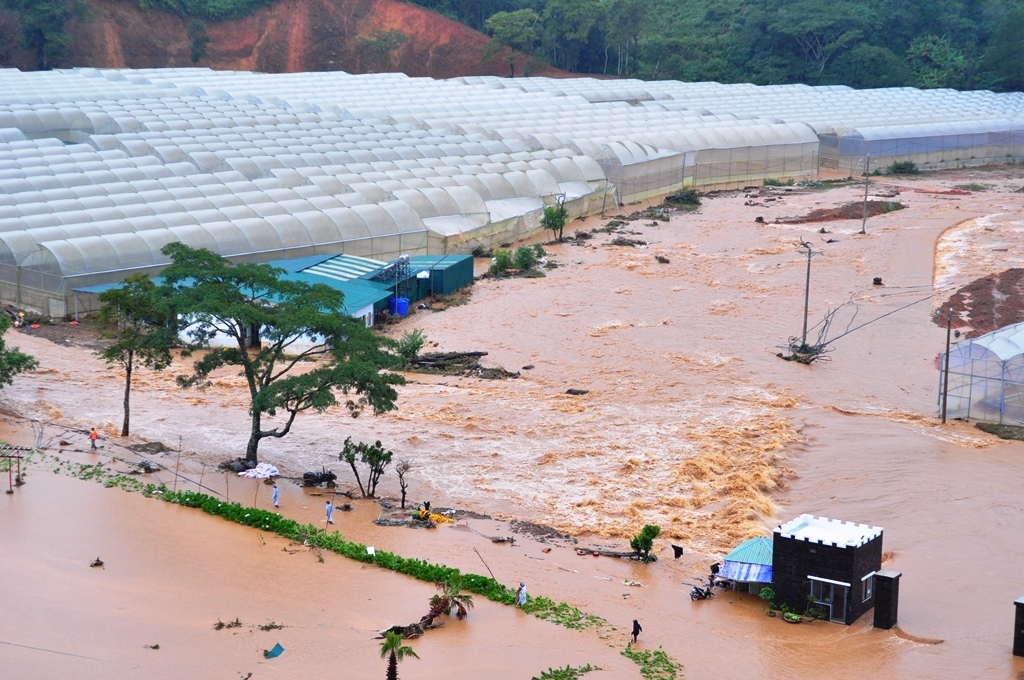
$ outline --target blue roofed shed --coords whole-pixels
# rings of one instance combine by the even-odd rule
[[[761,536],[750,539],[741,543],[724,558],[722,566],[719,572],[719,577],[727,579],[740,583],[759,583],[767,584],[772,583],[773,539]]]

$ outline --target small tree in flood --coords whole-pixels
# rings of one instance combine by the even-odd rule
[[[250,433],[245,459],[257,463],[259,443],[265,438],[287,436],[299,412],[311,410],[322,413],[339,403],[338,392],[346,396],[344,404],[354,418],[368,407],[376,414],[396,409],[397,394],[392,385],[404,384],[403,377],[385,369],[401,365],[401,359],[391,351],[395,342],[375,334],[345,312],[342,293],[328,286],[283,279],[284,271],[266,264],[235,264],[205,249],[194,249],[182,243],[170,243],[160,251],[173,261],[163,272],[164,284],[158,289],[168,308],[183,320],[190,343],[183,354],[199,349],[209,349],[212,339],[227,340],[230,346],[207,353],[193,365],[193,375],[177,377],[180,387],[202,389],[210,385],[209,375],[225,366],[239,367],[249,390]],[[263,416],[276,416],[280,410],[287,414],[284,423],[268,430],[262,427]]]
[[[654,540],[661,532],[660,526],[656,525],[645,525],[639,534],[630,540],[630,547],[635,553],[638,559],[642,562],[648,562],[653,545]]]
[[[548,206],[544,209],[544,213],[540,221],[542,226],[547,230],[551,230],[557,241],[561,242],[563,239],[563,231],[567,216],[567,209],[560,203],[556,206]]]
[[[130,395],[134,368],[138,365],[154,370],[162,370],[171,364],[172,359],[170,349],[174,342],[173,333],[163,326],[157,313],[156,285],[145,275],[135,275],[124,280],[121,286],[103,292],[98,296],[102,304],[99,317],[104,326],[100,335],[114,340],[114,344],[95,353],[108,363],[120,366],[125,372],[122,436],[128,436],[130,423]]]
[[[394,632],[389,631],[380,646],[380,655],[382,659],[387,659],[388,661],[386,680],[398,680],[398,662],[407,657],[420,658],[411,647],[402,645],[403,640],[401,636]]]
[[[344,443],[343,450],[339,455],[339,459],[348,463],[353,471],[363,497],[368,498],[374,498],[379,480],[393,456],[393,452],[383,448],[382,443],[378,440],[372,446],[361,442],[353,444],[351,437],[347,437]],[[369,468],[365,487],[361,479],[356,465],[357,455],[360,462]]]
[[[401,509],[405,509],[406,497],[407,495],[408,481],[405,476],[414,466],[412,462],[408,460],[403,459],[398,461],[395,467],[395,470],[398,477],[401,494]]]
[[[434,620],[443,614],[448,613],[454,608],[456,617],[461,620],[468,615],[468,610],[473,608],[473,599],[471,594],[463,593],[464,587],[464,577],[459,574],[454,574],[445,581],[436,584],[439,592],[430,599],[430,610],[427,615],[422,618],[420,623],[422,627],[432,625]]]

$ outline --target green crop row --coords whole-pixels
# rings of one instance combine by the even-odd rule
[[[386,551],[377,551],[371,556],[364,544],[346,540],[338,531],[329,534],[312,524],[304,525],[273,512],[223,501],[210,495],[189,491],[172,491],[164,485],[145,484],[136,478],[107,471],[102,464],[79,464],[57,458],[54,473],[65,473],[78,478],[97,481],[107,487],[117,487],[186,507],[194,508],[235,523],[263,530],[306,545],[329,551],[360,562],[371,564],[430,583],[440,583],[461,572],[457,569],[415,558],[408,558]],[[567,602],[557,602],[545,596],[528,596],[523,611],[541,619],[572,629],[582,630],[587,628],[608,626],[607,621],[595,615],[585,613]],[[675,680],[679,666],[662,649],[637,651],[629,647],[621,653],[637,663],[644,678],[651,680]],[[468,573],[462,575],[464,589],[494,602],[511,606],[515,601],[515,591],[489,577]],[[547,670],[564,675],[541,675],[552,678],[577,676],[563,674],[567,672],[580,674],[598,668],[582,667],[577,669],[567,668]]]
[[[329,533],[312,525],[304,525],[273,512],[243,506],[237,503],[228,503],[207,495],[190,491],[172,492],[162,488],[161,499],[188,507],[199,508],[208,513],[241,524],[254,527],[362,562],[372,564],[431,583],[441,583],[460,573],[458,569],[413,558],[408,558],[386,551],[377,551],[372,556],[363,544],[347,540],[338,532]],[[601,617],[585,613],[565,602],[557,603],[544,596],[529,597],[523,610],[539,618],[573,629],[582,629],[607,624]],[[467,591],[501,604],[514,605],[515,591],[489,577],[468,573],[463,575],[463,586]]]
[[[661,647],[656,650],[635,650],[630,646],[620,653],[632,660],[639,666],[641,674],[646,680],[675,680],[681,665],[671,659]]]

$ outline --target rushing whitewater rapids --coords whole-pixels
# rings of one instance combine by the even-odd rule
[[[291,476],[326,464],[351,481],[336,456],[345,437],[381,442],[415,464],[411,497],[509,519],[522,518],[570,532],[583,542],[625,539],[646,523],[660,524],[665,537],[688,548],[686,559],[674,563],[666,541],[658,541],[662,561],[648,566],[578,558],[566,548],[542,555],[534,542],[499,550],[472,533],[448,527],[431,534],[370,526],[374,509],[360,506],[339,528],[354,539],[484,573],[475,546],[501,581],[527,579],[533,591],[572,602],[623,627],[634,617],[645,625],[641,643],[665,649],[684,664],[686,678],[797,675],[836,678],[1009,678],[1024,672],[1024,660],[1010,657],[1013,600],[1024,593],[1023,445],[999,441],[963,423],[938,424],[936,359],[946,337],[929,315],[959,285],[1019,263],[1020,170],[1010,168],[951,172],[876,183],[876,193],[898,188],[908,209],[869,219],[864,237],[858,220],[809,225],[774,225],[772,220],[858,200],[861,187],[787,193],[768,205],[745,206],[743,193],[707,197],[697,214],[674,213],[670,223],[631,222],[649,248],[606,247],[603,233],[581,245],[548,246],[549,257],[561,264],[543,279],[480,280],[468,305],[411,315],[395,332],[420,327],[440,351],[484,350],[486,363],[523,373],[517,381],[410,375],[397,411],[380,417],[301,416],[291,436],[261,444],[261,456]],[[885,527],[886,568],[902,571],[900,632],[870,629],[870,614],[850,628],[828,624],[785,626],[760,614],[758,601],[737,594],[691,605],[684,587],[735,544],[804,512]],[[179,362],[163,373],[138,372],[132,395],[133,435],[186,449],[182,464],[192,470],[243,452],[248,426],[240,377],[224,372],[206,392],[180,392],[173,380],[188,367]],[[96,425],[118,440],[122,377],[79,346],[69,329],[70,347],[14,331],[6,339],[41,360],[41,370],[19,377],[0,394],[7,410],[49,422],[52,431]],[[468,625],[497,636],[524,635],[515,652],[465,646],[448,630],[436,643],[479,677],[524,678],[560,662],[611,664],[607,677],[634,677],[594,634],[557,631],[565,662],[540,643],[553,627],[533,620],[512,635],[501,611],[471,617]],[[806,259],[796,247],[801,237],[813,243],[810,325],[837,306],[832,336],[886,315],[836,342],[827,362],[804,366],[775,357],[801,327]],[[4,510],[0,539],[20,550],[5,552],[3,565],[26,584],[15,597],[46,601],[46,581],[24,568],[38,541],[59,541],[94,558],[83,537],[59,537],[60,524],[39,533],[9,531],[18,515]],[[151,538],[187,513],[77,482],[47,492],[74,501],[69,513],[146,507]],[[322,623],[363,669],[376,668],[367,632],[414,616],[404,613]],[[230,617],[247,590],[199,580],[188,585],[198,602],[213,592],[225,606],[201,616],[162,602],[139,607],[170,607],[169,620]],[[341,658],[318,647],[319,623],[296,635],[289,672],[321,673]],[[174,530],[151,559],[173,549],[267,561],[243,545],[224,546]],[[222,651],[214,633],[186,635],[172,626],[153,655],[184,654],[164,639],[196,646],[196,659],[211,659]],[[42,630],[48,618],[80,606],[65,600],[20,609],[23,630]],[[283,512],[316,521],[322,502],[288,488]],[[221,536],[247,531],[188,514],[189,532]],[[446,666],[436,660],[403,664],[402,677],[438,677]],[[962,197],[912,191],[942,190],[966,181],[984,181],[994,188]],[[137,593],[175,583],[174,571],[148,569]],[[333,606],[346,607],[346,579],[332,575]],[[108,543],[121,532],[98,518],[94,531]],[[484,656],[513,654],[500,671],[485,666]],[[281,592],[291,619],[307,616],[287,592]],[[277,617],[271,596],[249,616]],[[605,224],[592,218],[568,225],[566,233]],[[364,574],[363,568],[335,559],[338,573]],[[59,664],[79,677],[114,677]],[[19,651],[15,667],[29,670],[33,657]],[[646,588],[624,589],[621,578],[641,580]],[[3,641],[19,631],[9,622],[0,628]],[[386,476],[384,493],[397,495],[397,483]],[[54,575],[73,566],[58,557]],[[569,387],[590,390],[580,397],[564,394]],[[31,476],[17,499],[36,489]],[[89,594],[81,606],[103,606]],[[221,670],[253,670],[240,662]]]

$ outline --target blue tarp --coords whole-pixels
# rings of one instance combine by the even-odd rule
[[[718,575],[721,578],[742,582],[772,583],[772,566],[739,562],[724,561]]]
[[[772,583],[773,539],[765,537],[756,537],[743,542],[727,555],[726,555],[719,573],[720,577],[736,581],[745,582]]]

